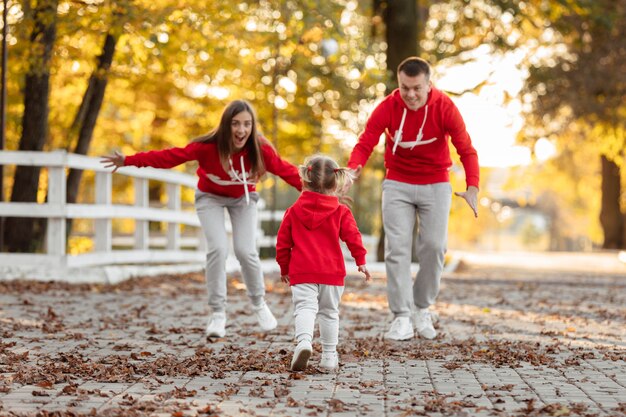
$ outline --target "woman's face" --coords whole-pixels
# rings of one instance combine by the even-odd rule
[[[233,147],[236,151],[240,151],[246,144],[250,136],[252,129],[253,123],[253,119],[251,114],[246,111],[242,111],[233,117],[231,121],[231,136]]]

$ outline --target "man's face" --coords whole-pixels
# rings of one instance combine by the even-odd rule
[[[401,97],[409,109],[416,110],[425,105],[427,101],[428,95],[431,86],[426,74],[419,74],[415,76],[409,76],[403,72],[398,73],[398,83]]]

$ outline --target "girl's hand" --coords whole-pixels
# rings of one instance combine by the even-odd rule
[[[362,266],[358,266],[358,271],[364,273],[365,275],[365,281],[370,281],[371,279],[371,275],[367,269],[366,265],[360,265]]]
[[[290,282],[289,277],[288,275],[282,275],[281,277],[281,281],[284,283],[288,283]]]
[[[115,151],[114,155],[110,155],[102,156],[101,163],[105,165],[105,168],[115,167],[112,172],[115,173],[117,169],[124,166],[125,155],[117,151]]]

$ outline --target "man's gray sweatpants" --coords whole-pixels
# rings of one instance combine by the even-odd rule
[[[418,308],[427,308],[434,303],[438,294],[447,244],[447,231],[452,191],[450,183],[446,182],[423,185],[415,185],[386,179],[383,183],[382,202],[382,210],[385,235],[385,260],[387,276],[387,289],[389,306],[395,317],[410,317],[413,304]],[[419,219],[417,248],[416,252],[419,264],[419,270],[413,284],[410,270],[413,241],[413,233],[416,217]]]
[[[257,215],[257,209],[256,204],[259,198],[257,193],[250,193],[250,204],[246,204],[245,196],[238,198],[232,198],[215,195],[197,190],[195,196],[195,206],[207,243],[206,267],[205,271],[209,306],[213,312],[225,312],[227,288],[225,265],[229,247],[225,222],[225,209],[228,210],[232,226],[233,246],[235,255],[241,266],[242,276],[247,289],[247,293],[253,305],[258,306],[263,302],[265,291],[262,269],[256,245]]]

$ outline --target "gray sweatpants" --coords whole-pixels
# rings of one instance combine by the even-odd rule
[[[298,284],[291,286],[294,307],[295,327],[295,335],[298,342],[305,340],[312,342],[314,333],[315,319],[319,316],[319,326],[322,348],[324,352],[334,352],[338,343],[339,323],[339,303],[344,290],[344,286],[336,286],[310,283],[308,284]]]
[[[387,289],[389,306],[395,317],[410,317],[413,304],[418,308],[427,308],[435,302],[439,289],[447,243],[447,231],[452,191],[451,185],[447,182],[423,185],[415,185],[386,179],[383,183],[382,202],[382,210],[385,235],[385,260],[387,276]],[[419,270],[413,283],[410,270],[413,241],[413,232],[417,216],[419,220],[418,227],[417,255],[419,263]]]
[[[247,294],[253,305],[258,306],[263,302],[265,291],[263,276],[259,257],[256,246],[257,212],[256,204],[259,198],[257,193],[250,193],[250,204],[246,204],[245,196],[234,198],[219,196],[197,190],[195,194],[195,206],[207,243],[206,267],[205,271],[209,306],[213,312],[224,312],[226,307],[227,284],[225,266],[229,248],[225,223],[225,209],[227,209],[231,218],[234,253],[241,266],[242,276],[247,289]]]

